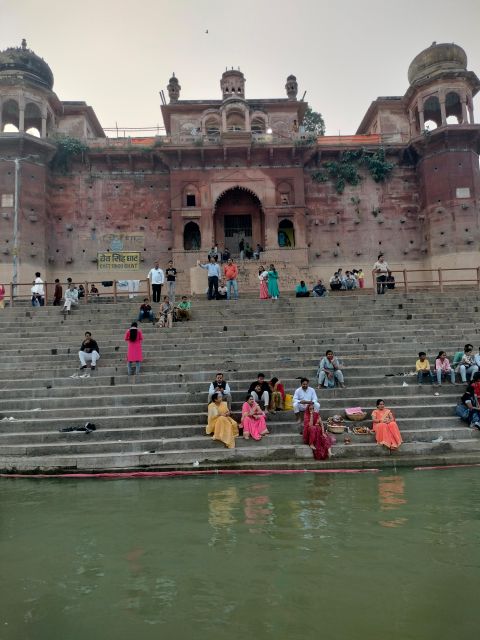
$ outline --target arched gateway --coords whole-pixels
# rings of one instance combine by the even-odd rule
[[[249,189],[240,186],[236,186],[225,191],[217,198],[214,208],[214,233],[216,242],[221,248],[226,247],[234,256],[239,254],[239,244],[242,239],[254,248],[258,242],[263,248],[265,244],[264,216],[261,202],[257,195]]]

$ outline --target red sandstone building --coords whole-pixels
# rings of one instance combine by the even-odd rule
[[[156,257],[164,264],[173,256],[182,274],[184,289],[189,289],[191,267],[215,243],[237,254],[240,239],[264,247],[264,262],[276,262],[289,285],[300,276],[307,280],[328,276],[338,268],[363,267],[367,273],[381,250],[394,268],[434,268],[444,266],[478,266],[480,195],[479,155],[480,125],[474,124],[473,98],[480,88],[478,77],[468,69],[465,51],[455,44],[434,44],[415,57],[408,70],[409,86],[404,96],[381,97],[373,101],[354,136],[310,137],[301,124],[308,104],[297,98],[297,78],[287,77],[285,98],[251,99],[246,96],[246,81],[240,70],[226,70],[222,75],[218,100],[182,100],[180,83],[174,75],[167,86],[169,101],[160,105],[167,135],[148,138],[107,138],[92,108],[83,102],[62,102],[53,91],[53,75],[48,65],[23,44],[0,52],[0,282],[12,282],[12,265],[16,262],[18,282],[30,282],[36,269],[50,281],[73,274],[76,280],[94,281],[143,277]],[[362,160],[353,165],[361,179],[357,185],[346,183],[343,193],[329,168],[349,165],[348,152],[355,151],[375,159],[382,148],[393,169],[375,181]],[[51,167],[58,137],[81,140],[87,149]],[[426,125],[434,123],[435,129],[427,132]]]

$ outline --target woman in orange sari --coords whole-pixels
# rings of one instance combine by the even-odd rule
[[[372,412],[373,428],[377,443],[386,447],[391,451],[399,448],[402,443],[402,438],[397,424],[395,421],[394,416],[391,410],[387,409],[383,400],[379,399],[376,404],[377,408]]]
[[[212,440],[219,440],[223,442],[227,448],[235,448],[235,438],[239,436],[238,425],[230,416],[230,412],[228,408],[227,402],[223,400],[222,394],[217,392],[212,395],[212,400],[208,406],[208,423],[206,429],[206,435],[212,435]]]

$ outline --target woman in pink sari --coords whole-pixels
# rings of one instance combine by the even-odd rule
[[[333,438],[326,433],[322,422],[319,413],[314,410],[314,405],[310,404],[304,412],[304,423],[303,438],[304,444],[309,445],[312,450],[314,458],[318,460],[322,460],[331,457],[331,447],[334,442]]]
[[[262,265],[259,269],[260,291],[260,299],[264,300],[269,298],[268,289],[268,271],[266,271]]]
[[[391,410],[387,409],[383,400],[379,399],[376,404],[377,408],[372,412],[373,428],[377,443],[386,447],[391,451],[397,449],[402,443],[402,438],[397,424],[395,421],[394,416]]]
[[[246,400],[242,407],[242,415],[241,424],[243,427],[243,435],[245,439],[249,439],[251,437],[255,440],[260,440],[262,436],[268,434],[269,432],[267,428],[265,414],[251,395],[247,395]]]

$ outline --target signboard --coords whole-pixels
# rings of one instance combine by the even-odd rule
[[[111,270],[139,270],[140,262],[140,252],[123,252],[100,252],[97,254],[98,262],[98,270],[102,271]]]

